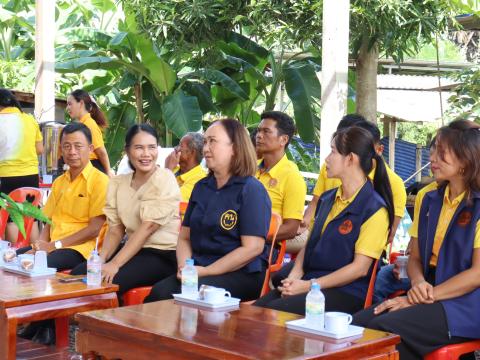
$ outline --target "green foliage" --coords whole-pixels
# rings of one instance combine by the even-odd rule
[[[29,217],[51,224],[51,221],[43,214],[41,210],[27,201],[23,203],[17,203],[14,201],[7,195],[3,193],[0,193],[0,208],[5,209],[8,213],[10,217],[24,237],[26,236],[25,231],[24,220],[24,216]]]
[[[29,92],[33,91],[35,82],[35,76],[34,65],[31,60],[22,59],[18,59],[10,61],[0,60],[0,87],[13,89],[21,91]]]
[[[400,122],[397,127],[397,132],[398,138],[412,143],[419,144],[425,146],[429,145],[437,129],[437,124],[426,124],[420,125],[416,123]]]
[[[460,83],[454,90],[454,94],[448,100],[450,105],[447,116],[450,120],[463,119],[470,119],[480,123],[480,67],[477,66],[453,75],[453,78]]]

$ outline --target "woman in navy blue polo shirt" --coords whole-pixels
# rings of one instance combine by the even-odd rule
[[[277,288],[258,300],[254,305],[305,315],[305,299],[313,280],[319,283],[326,298],[325,305],[326,311],[339,311],[354,313],[363,307],[374,262],[379,258],[386,243],[388,234],[393,220],[393,203],[390,185],[383,160],[376,152],[373,136],[366,130],[359,127],[351,127],[337,131],[331,143],[331,152],[326,159],[327,177],[341,179],[342,183],[340,187],[324,192],[319,200],[314,226],[306,245],[299,253],[293,265],[286,268],[283,279]],[[367,176],[371,172],[375,159],[376,171],[373,182],[369,181]]]
[[[421,204],[418,220],[418,238],[412,237],[412,250],[409,258],[407,270],[412,286],[405,297],[391,299],[355,315],[354,322],[367,327],[392,332],[400,335],[402,341],[398,348],[401,359],[417,359],[445,345],[480,338],[480,139],[480,126],[471,121],[459,120],[439,129],[436,137],[435,148],[430,157],[432,171],[439,187],[426,193]]]
[[[256,155],[247,131],[238,121],[231,119],[216,120],[206,131],[204,138],[204,155],[210,175],[199,181],[194,187],[183,222],[178,241],[177,248],[178,273],[157,283],[144,302],[149,302],[171,298],[173,293],[180,293],[180,274],[187,258],[193,258],[197,269],[200,285],[204,284],[224,288],[231,292],[231,296],[246,300],[256,299],[260,293],[264,278],[268,259],[265,243],[271,215],[271,203],[268,195],[262,184],[254,178],[256,167]]]

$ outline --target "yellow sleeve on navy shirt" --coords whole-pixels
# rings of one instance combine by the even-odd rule
[[[360,233],[355,245],[355,252],[375,259],[379,259],[386,244],[389,230],[389,222],[387,208],[381,208],[376,212],[366,221],[361,225]]]

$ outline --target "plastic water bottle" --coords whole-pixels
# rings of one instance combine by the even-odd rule
[[[102,278],[102,261],[97,251],[93,250],[87,262],[87,286],[100,286]]]
[[[185,265],[185,266],[182,270],[182,277],[181,275],[182,280],[181,291],[182,295],[187,296],[193,298],[198,298],[198,274],[196,269],[194,265],[194,259],[187,259]]]
[[[288,253],[287,253],[284,255],[283,264],[282,266],[285,266],[291,262],[291,255]]]
[[[316,282],[312,282],[311,289],[306,297],[306,325],[311,328],[323,330],[324,326],[325,302],[325,298],[323,294],[320,289],[320,285]]]

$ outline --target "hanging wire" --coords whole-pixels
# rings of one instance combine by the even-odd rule
[[[436,51],[436,58],[437,70],[438,88],[440,104],[441,116],[441,120],[442,128],[444,125],[444,118],[443,101],[442,97],[441,80],[440,72],[439,55],[439,44],[438,33],[435,34],[436,40],[436,45],[435,43]]]

